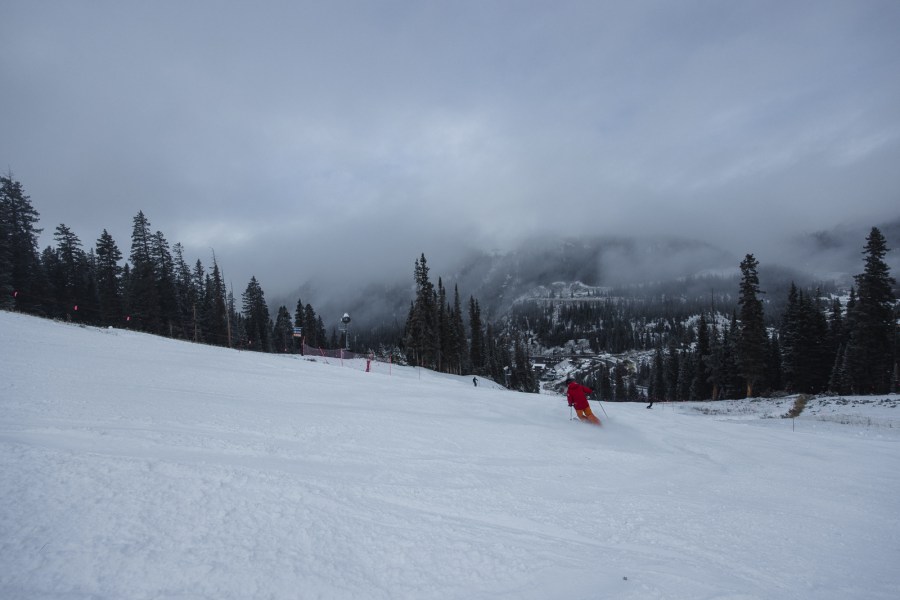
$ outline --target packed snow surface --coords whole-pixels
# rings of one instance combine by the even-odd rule
[[[289,598],[294,599],[793,599],[900,599],[900,409],[896,397],[835,399],[817,404],[797,420],[779,418],[792,402],[752,401],[678,405],[594,404],[602,429],[569,420],[569,408],[560,396],[516,394],[485,381],[381,364],[368,373],[363,362],[238,352],[119,330],[87,328],[0,311],[0,597],[7,599]]]

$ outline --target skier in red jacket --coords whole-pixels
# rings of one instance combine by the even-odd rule
[[[569,406],[574,407],[576,413],[579,419],[585,422],[589,422],[600,427],[601,422],[591,411],[587,396],[594,391],[590,388],[580,384],[571,379],[568,379],[567,398]]]

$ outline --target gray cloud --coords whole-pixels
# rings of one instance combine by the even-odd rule
[[[896,218],[900,156],[899,4],[889,0],[742,3],[672,2],[265,2],[36,2],[7,1],[0,27],[0,72],[6,93],[0,95],[0,158],[26,186],[48,232],[66,222],[89,247],[106,227],[127,254],[132,217],[141,209],[170,242],[183,242],[188,257],[210,263],[211,247],[239,289],[255,274],[265,289],[291,289],[311,276],[350,279],[383,274],[408,276],[421,251],[438,267],[468,248],[505,248],[530,235],[679,233],[743,252],[774,252],[774,239],[844,223]]]

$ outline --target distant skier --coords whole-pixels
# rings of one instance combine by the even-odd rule
[[[574,407],[576,414],[581,421],[588,422],[600,426],[601,422],[591,411],[587,396],[593,392],[592,388],[579,384],[570,377],[567,381],[567,398],[569,406]]]
[[[473,381],[474,387],[477,387],[478,385],[477,377],[473,377]]]
[[[649,403],[646,407],[648,409],[652,409],[652,407],[654,403],[654,399],[655,398],[651,397]]]

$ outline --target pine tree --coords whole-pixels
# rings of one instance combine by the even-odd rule
[[[678,400],[677,394],[678,384],[678,376],[680,368],[680,358],[674,344],[674,340],[672,340],[665,357],[664,386],[664,400],[672,402]]]
[[[819,303],[818,296],[814,300],[792,285],[789,293],[788,304],[782,319],[781,333],[782,371],[789,390],[806,393],[818,393],[827,387],[829,371],[834,359],[834,351],[831,346],[828,323]]]
[[[96,322],[96,313],[91,314],[96,307],[92,293],[92,280],[93,276],[87,256],[83,250],[81,241],[75,233],[63,223],[55,229],[54,240],[58,243],[55,252],[56,262],[52,278],[56,303],[56,313],[68,319],[74,318],[83,322]]]
[[[175,279],[175,264],[166,239],[161,231],[157,231],[151,238],[151,259],[154,270],[154,279],[156,283],[156,294],[159,304],[160,331],[171,338],[176,336],[175,325],[179,322],[180,308]],[[178,334],[185,336],[186,332],[182,330]]]
[[[311,304],[306,304],[304,310],[303,325],[302,323],[306,344],[313,348],[323,348],[326,344],[324,329],[324,324],[320,322]]]
[[[472,365],[472,371],[477,374],[485,374],[485,336],[482,327],[480,306],[478,302],[474,297],[470,297],[469,307],[470,337],[470,358]],[[492,340],[492,336],[489,334],[486,339]]]
[[[129,281],[128,297],[129,303],[127,310],[130,314],[136,327],[141,330],[156,333],[161,333],[161,324],[158,293],[156,282],[156,271],[151,250],[152,244],[152,235],[150,231],[150,224],[143,212],[139,211],[138,215],[134,216],[130,258],[131,270]]]
[[[208,278],[201,260],[197,259],[191,273],[191,278],[192,286],[196,295],[195,326],[195,341],[205,343],[213,343],[208,340],[209,334],[207,327],[211,319],[211,315],[207,301],[207,290],[206,286]]]
[[[203,328],[206,336],[207,342],[214,345],[231,346],[231,338],[243,339],[243,336],[229,336],[230,313],[236,313],[234,309],[229,310],[226,300],[226,290],[224,280],[214,255],[212,272],[206,276],[204,284],[204,312],[206,316]]]
[[[447,300],[446,291],[439,276],[438,281],[437,304],[437,351],[436,362],[437,370],[444,372],[451,372],[450,360],[452,353],[452,334],[450,318],[450,309]]]
[[[852,314],[849,339],[847,343],[852,380],[856,386],[856,393],[879,394],[890,392],[895,366],[895,346],[896,324],[894,313],[895,298],[892,289],[895,281],[884,258],[889,250],[884,237],[878,229],[873,226],[864,249],[865,261],[863,273],[855,276],[857,295]]]
[[[123,256],[111,235],[104,229],[96,243],[96,251],[97,259],[96,274],[98,289],[100,316],[100,323],[104,325],[123,326],[122,288],[121,279],[123,270],[119,263]]]
[[[270,339],[269,314],[262,288],[253,275],[245,291],[242,295],[242,310],[245,323],[248,348],[257,351],[265,352],[270,350]]]
[[[736,360],[740,375],[746,382],[746,397],[753,397],[754,389],[765,378],[768,337],[765,326],[762,301],[757,297],[761,292],[759,288],[758,263],[752,254],[747,254],[740,266],[742,277],[739,296],[740,314],[740,326],[736,348]]]
[[[695,376],[692,384],[692,390],[691,395],[694,399],[701,400],[709,399],[711,394],[710,383],[710,373],[707,362],[710,352],[709,328],[705,314],[701,314],[697,328],[697,340],[695,362]]]
[[[290,314],[285,306],[279,306],[272,334],[272,338],[276,353],[289,353],[292,349],[292,336],[293,328]]]
[[[66,306],[68,303],[61,297],[65,292],[65,280],[64,269],[60,260],[59,254],[53,247],[48,246],[41,252],[40,261],[42,276],[41,288],[33,288],[36,293],[40,290],[40,294],[43,299],[42,306],[43,315],[55,319],[71,318],[71,314],[67,314]]]
[[[16,309],[25,312],[42,313],[40,291],[42,274],[38,250],[38,237],[42,230],[36,227],[40,215],[33,207],[20,182],[14,180],[11,173],[6,176],[0,176],[0,290],[3,298],[0,302],[7,307],[10,303],[10,297]]]
[[[692,384],[695,379],[696,368],[694,362],[694,353],[688,351],[681,353],[681,359],[679,365],[678,382],[676,392],[678,401],[686,401],[695,400],[692,396]]]
[[[737,399],[745,397],[746,391],[746,379],[741,376],[737,359],[738,355],[737,347],[740,331],[736,312],[732,312],[731,319],[727,328],[723,330],[722,342],[723,352],[723,364],[724,386],[722,394],[722,399]]]
[[[769,348],[767,356],[767,371],[766,378],[768,386],[770,390],[780,390],[784,389],[783,381],[782,358],[781,348],[778,336],[773,332],[769,340]]]
[[[453,359],[456,373],[461,374],[469,370],[468,363],[468,355],[467,338],[463,318],[458,287],[454,287],[454,303],[451,321],[451,327],[453,334]]]
[[[666,400],[666,386],[665,363],[665,359],[661,348],[657,348],[654,355],[653,364],[650,381],[648,387],[648,394],[651,401],[661,402]]]
[[[439,359],[440,346],[437,301],[435,290],[429,278],[429,270],[424,254],[415,263],[414,277],[416,289],[415,298],[410,309],[406,326],[405,340],[408,358],[412,364],[419,366],[436,367]]]
[[[12,281],[12,272],[13,268],[12,253],[12,226],[6,214],[6,204],[2,197],[0,197],[0,309],[7,310],[13,308],[15,304],[14,287]]]
[[[196,342],[199,341],[199,330],[197,318],[198,291],[194,284],[191,270],[184,257],[184,249],[180,243],[176,243],[173,248],[175,288],[178,310],[178,317],[179,327],[183,336]]]
[[[336,342],[333,334],[330,346],[329,345],[327,337],[327,332],[321,316],[316,316],[315,323],[316,339],[319,341],[320,347],[325,348],[331,347],[332,348],[336,347]]]
[[[300,337],[293,337],[293,330],[292,335],[293,342],[299,349],[302,355],[304,352],[303,345],[305,338],[306,332],[304,328],[304,320],[305,308],[302,299],[298,298],[295,308],[293,324],[293,328],[300,328]]]
[[[614,375],[614,400],[617,402],[623,402],[627,400],[627,389],[625,379],[627,371],[624,362],[619,362],[617,361],[613,369]]]

